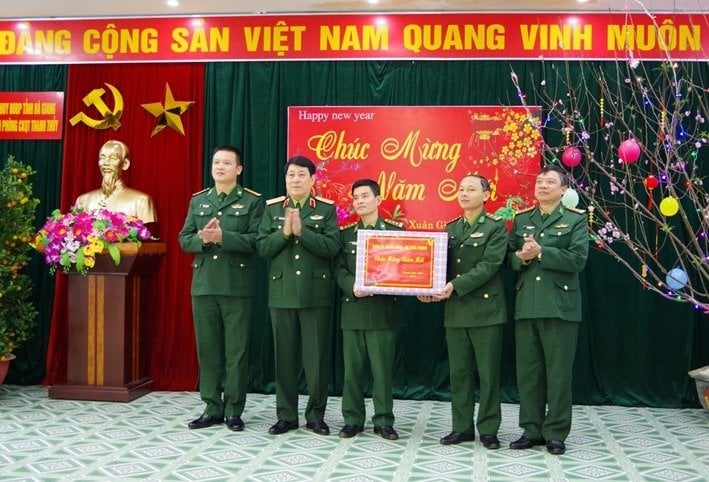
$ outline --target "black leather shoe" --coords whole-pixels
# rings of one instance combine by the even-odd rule
[[[228,429],[234,431],[244,431],[244,424],[240,416],[236,415],[231,415],[226,417],[225,423]]]
[[[521,436],[519,439],[510,443],[510,448],[518,450],[523,449],[527,449],[536,446],[545,445],[545,439],[531,439],[525,436]]]
[[[398,434],[395,430],[391,425],[384,425],[382,426],[374,427],[374,433],[381,436],[382,438],[390,440],[396,440],[399,438]]]
[[[330,431],[328,425],[322,420],[316,420],[306,423],[306,428],[311,430],[315,433],[321,435],[329,435]]]
[[[188,429],[199,429],[208,427],[216,424],[220,424],[224,421],[223,417],[220,417],[204,414],[203,413],[200,417],[188,423]]]
[[[299,425],[297,421],[290,422],[285,420],[278,420],[274,425],[269,428],[269,434],[276,435],[282,434],[287,432],[291,430],[298,429]]]
[[[345,425],[339,433],[339,438],[349,438],[353,437],[359,433],[363,432],[364,427],[359,425]]]
[[[554,440],[550,440],[546,442],[547,451],[553,455],[561,455],[565,453],[565,443],[562,441]]]
[[[443,445],[452,445],[459,444],[463,442],[470,441],[474,440],[475,438],[474,434],[466,433],[462,433],[453,431],[448,435],[440,439],[439,443]]]
[[[480,435],[480,439],[483,445],[487,449],[494,450],[500,448],[500,443],[496,435]]]

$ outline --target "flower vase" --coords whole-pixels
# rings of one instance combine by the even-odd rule
[[[5,378],[8,372],[10,364],[10,362],[16,358],[14,354],[9,354],[6,359],[0,361],[0,384],[4,383]]]

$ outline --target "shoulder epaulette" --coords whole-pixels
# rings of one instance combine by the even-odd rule
[[[573,207],[566,207],[566,209],[576,213],[579,214],[586,214],[586,212],[585,210]]]
[[[255,196],[260,197],[262,196],[262,194],[245,187],[243,187],[243,190]]]
[[[457,217],[446,223],[447,225],[450,224],[451,224],[459,220],[464,216],[461,215]]]
[[[391,225],[401,228],[403,228],[404,224],[400,222],[396,221],[392,219],[383,219],[384,222]]]
[[[194,193],[193,192],[192,197],[199,195],[208,191],[209,191],[210,188],[206,188],[202,190]]]
[[[278,196],[280,197],[273,198],[266,201],[266,204],[269,205],[275,204],[281,202],[282,202],[287,198],[284,196]]]
[[[486,217],[495,221],[501,221],[504,220],[500,217],[491,213],[485,213]]]
[[[516,211],[516,215],[517,215],[532,211],[533,210],[537,207],[536,206],[532,206],[527,208],[519,210]]]
[[[344,230],[348,229],[356,225],[357,225],[357,221],[355,221],[348,224],[341,226],[340,229],[341,231]]]
[[[334,201],[323,197],[317,196],[314,198],[316,199],[327,204],[333,205],[336,202]]]

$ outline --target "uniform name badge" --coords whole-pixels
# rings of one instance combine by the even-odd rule
[[[370,230],[359,229],[357,235],[357,249],[355,283],[354,289],[371,294],[431,295],[440,293],[446,282],[447,244],[447,232],[417,232]]]

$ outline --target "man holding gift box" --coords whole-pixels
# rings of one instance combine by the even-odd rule
[[[361,179],[352,184],[353,206],[360,220],[340,228],[342,249],[335,263],[335,281],[342,290],[341,325],[343,332],[344,379],[342,402],[342,411],[345,423],[339,434],[340,438],[350,438],[363,431],[366,413],[365,409],[364,388],[367,378],[366,367],[369,362],[373,382],[372,389],[374,433],[388,440],[398,440],[398,434],[393,427],[394,419],[393,411],[392,380],[397,330],[401,325],[401,317],[396,296],[370,295],[355,289],[357,231],[361,229],[380,230],[402,230],[402,224],[395,221],[380,218],[378,209],[381,202],[379,185],[372,179]]]
[[[505,259],[507,247],[507,230],[503,221],[485,212],[484,204],[490,197],[489,182],[483,176],[471,175],[460,180],[458,202],[464,214],[446,225],[448,236],[448,282],[441,293],[432,297],[418,297],[423,301],[445,301],[444,321],[449,356],[451,391],[452,432],[439,440],[444,446],[475,440],[475,425],[486,449],[499,449],[500,445],[497,434],[501,421],[500,388],[500,369],[503,333],[503,326],[507,319],[505,299],[500,269]],[[480,401],[476,424],[474,418],[475,400],[475,371],[480,383]]]

